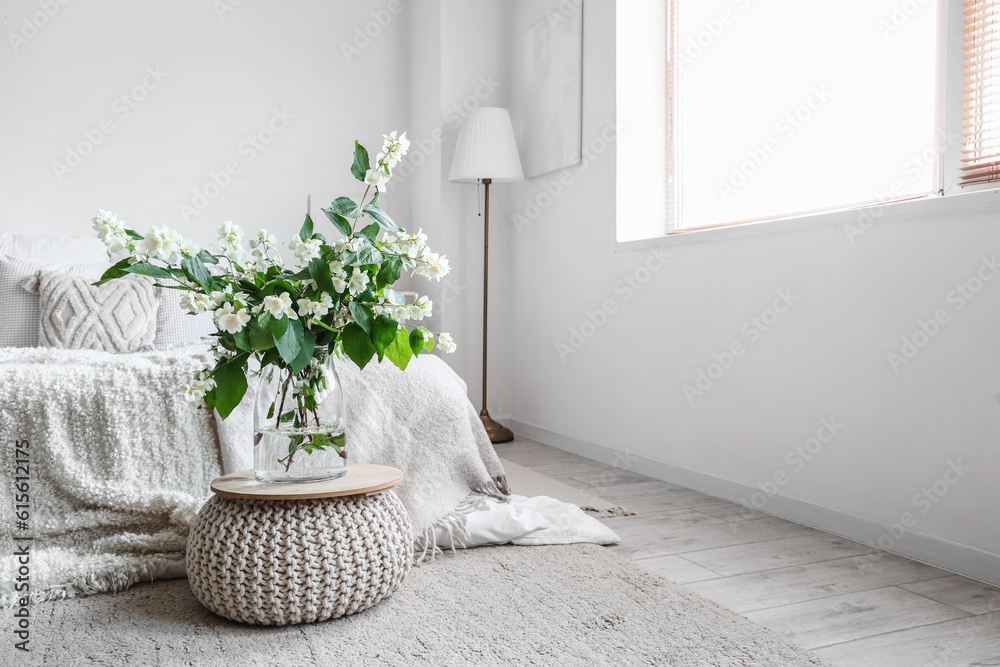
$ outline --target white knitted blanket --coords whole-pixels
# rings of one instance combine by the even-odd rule
[[[244,406],[220,424],[212,412],[195,409],[176,394],[175,387],[205,365],[202,347],[124,355],[39,348],[0,348],[0,431],[4,436],[0,457],[5,483],[0,507],[0,608],[27,594],[34,601],[123,589],[136,581],[183,574],[181,565],[190,523],[210,493],[209,484],[220,472],[251,468],[252,416]],[[338,363],[349,407],[349,460],[394,465],[407,475],[397,491],[410,514],[418,544],[434,547],[426,538],[442,526],[462,533],[464,515],[477,495],[501,496],[506,487],[501,467],[458,378],[439,358],[420,358],[404,373],[388,365],[371,365],[362,373],[349,360]],[[25,457],[28,463],[29,528],[18,529],[15,477],[24,476],[17,466]],[[15,589],[19,564],[14,554],[15,537],[30,537],[30,590]],[[18,448],[15,443],[27,440],[30,445]]]

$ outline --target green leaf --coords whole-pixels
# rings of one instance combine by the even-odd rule
[[[270,330],[276,340],[282,338],[285,334],[287,330],[290,319],[288,317],[283,315],[280,319],[277,319],[272,316],[268,324]]]
[[[218,264],[218,259],[206,250],[202,249],[197,253],[196,257],[206,264]]]
[[[338,197],[331,205],[331,209],[333,212],[349,218],[357,218],[363,215],[362,211],[354,201],[347,197]]]
[[[417,357],[424,348],[424,335],[420,328],[414,328],[409,335],[409,343],[413,356]]]
[[[331,209],[322,209],[323,211],[340,232],[346,236],[351,236],[351,223],[343,216],[335,212]]]
[[[375,347],[368,334],[359,326],[354,322],[346,324],[341,334],[343,350],[355,363],[359,368],[363,369],[371,359],[376,351]]]
[[[135,240],[143,240],[144,238],[142,235],[135,231],[130,229],[125,229],[125,233],[131,238]]]
[[[246,327],[233,335],[233,337],[236,347],[241,350],[250,351],[253,349],[249,338],[248,330]]]
[[[409,343],[409,335],[405,327],[399,327],[391,344],[386,347],[385,355],[401,370],[405,370],[413,353]]]
[[[203,262],[199,259],[195,257],[185,257],[182,261],[181,266],[188,279],[196,283],[200,286],[207,292],[212,292],[212,276]]]
[[[374,321],[371,332],[371,338],[379,357],[380,362],[382,360],[385,350],[395,339],[398,323],[390,317],[383,313],[377,316]]]
[[[261,298],[274,294],[279,294],[282,292],[286,292],[290,293],[291,297],[295,297],[296,293],[295,288],[288,282],[282,279],[277,279],[263,286],[260,291],[259,295]]]
[[[242,362],[230,361],[216,368],[213,376],[216,382],[215,395],[215,407],[221,418],[226,419],[242,400],[247,390],[247,381]]]
[[[375,196],[363,209],[364,213],[376,221],[381,228],[391,233],[399,233],[401,229],[378,205],[378,192]]]
[[[307,329],[303,329],[303,338],[299,352],[295,359],[289,365],[294,373],[298,373],[305,369],[309,364],[314,352],[316,340],[315,335]]]
[[[101,285],[111,280],[119,278],[127,274],[126,270],[129,266],[129,259],[127,258],[118,262],[106,270],[99,281],[92,283],[96,286]]]
[[[354,301],[350,301],[348,305],[349,310],[355,321],[365,332],[370,332],[374,315],[371,307],[358,303]]]
[[[131,273],[153,277],[159,279],[173,279],[172,274],[167,270],[149,263],[138,263],[128,266],[125,270],[126,273]]]
[[[333,296],[337,294],[332,282],[332,275],[328,263],[319,258],[313,258],[308,265],[308,271],[311,278],[316,282],[319,289]]]
[[[355,141],[354,161],[350,171],[356,179],[363,182],[367,171],[370,168],[368,152],[358,141]]]
[[[380,251],[373,246],[365,244],[361,249],[356,252],[349,252],[345,254],[345,264],[359,265],[376,264],[382,263],[384,257]]]
[[[380,230],[378,223],[373,223],[361,229],[359,233],[369,239],[369,241],[374,242]]]
[[[264,351],[275,347],[275,343],[273,335],[270,330],[269,325],[271,318],[268,313],[264,313],[251,321],[248,333],[248,338],[252,349],[258,351]]]
[[[398,257],[388,257],[380,267],[376,276],[376,283],[379,288],[394,284],[400,277],[402,266],[402,260]]]
[[[299,235],[300,239],[305,240],[310,239],[313,235],[313,223],[309,214],[307,213],[303,224],[300,230]]]
[[[434,335],[430,335],[426,337],[423,348],[425,352],[430,352],[433,350],[435,343]],[[425,327],[419,327],[423,332],[430,333]]]
[[[263,354],[260,364],[262,368],[272,365],[278,364],[280,361],[280,355],[276,349],[272,347]],[[273,337],[269,336],[273,347]]]
[[[386,349],[385,353],[392,363],[402,370],[406,368],[412,355],[412,350],[409,344],[409,336],[404,326],[400,327],[392,343]]]
[[[300,320],[290,320],[283,336],[279,338],[275,338],[277,348],[282,358],[286,363],[291,364],[296,360],[303,345],[304,340],[303,327]]]

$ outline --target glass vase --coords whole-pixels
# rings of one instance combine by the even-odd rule
[[[343,390],[332,359],[329,355],[321,359],[314,358],[306,369],[296,374],[288,368],[270,366],[263,369],[255,398],[255,414],[254,463],[256,480],[267,483],[297,483],[321,481],[339,478],[347,472],[345,405]]]

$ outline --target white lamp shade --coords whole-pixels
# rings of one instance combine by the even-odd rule
[[[523,173],[508,109],[491,107],[474,109],[461,128],[459,133],[449,176],[449,180],[455,182],[477,182],[481,179],[490,178],[494,182],[509,182],[523,179]]]

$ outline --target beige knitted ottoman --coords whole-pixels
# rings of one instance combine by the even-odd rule
[[[200,511],[189,536],[186,559],[189,583],[196,598],[212,612],[239,622],[266,625],[282,625],[320,621],[368,609],[397,590],[409,570],[413,559],[413,535],[407,512],[391,488],[403,478],[397,469],[365,464],[350,464],[346,475],[334,481],[303,484],[263,484],[255,481],[251,470],[215,479],[211,489],[216,493]]]

